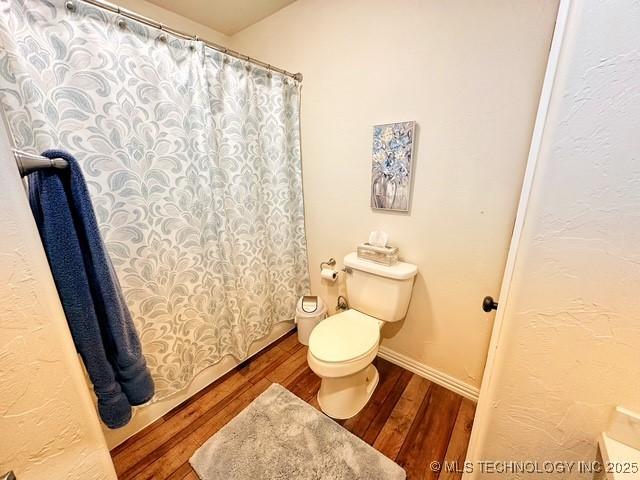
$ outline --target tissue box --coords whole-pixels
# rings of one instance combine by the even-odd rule
[[[390,266],[398,262],[398,248],[390,246],[382,247],[372,245],[368,243],[363,243],[357,246],[357,255],[359,258],[389,266]]]

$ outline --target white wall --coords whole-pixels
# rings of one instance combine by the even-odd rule
[[[591,461],[595,458],[595,438],[605,428],[614,406],[618,404],[640,410],[640,87],[640,1],[620,0],[613,2],[573,2],[569,16],[531,192],[515,263],[515,270],[504,309],[504,325],[495,356],[495,367],[490,381],[483,388],[475,424],[470,459],[487,459]],[[592,478],[573,471],[571,478]]]
[[[196,34],[201,38],[225,46],[229,43],[230,37],[223,33],[189,19],[144,0],[119,0],[114,3],[122,7],[166,25],[171,28],[181,31],[188,34]]]
[[[487,294],[498,295],[557,8],[556,0],[487,0],[480,2],[465,0],[340,0],[300,0],[231,38],[232,48],[304,75],[302,102],[302,142],[306,219],[313,292],[323,295],[333,309],[338,288],[321,283],[318,270],[320,262],[334,256],[339,262],[375,229],[385,229],[406,260],[418,264],[419,272],[408,316],[403,323],[385,326],[383,348],[387,354],[406,356],[423,371],[472,395],[480,386],[493,318],[480,310],[481,299]],[[412,213],[408,215],[374,212],[369,207],[372,124],[407,120],[416,120],[419,126]]]
[[[1,227],[0,244],[0,474],[13,469],[19,480],[64,479],[69,480],[115,480],[116,476],[80,366],[40,240],[5,132],[4,125],[0,119],[0,222]]]

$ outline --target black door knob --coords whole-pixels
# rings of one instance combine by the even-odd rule
[[[486,312],[490,312],[497,309],[498,305],[491,296],[486,296],[483,300],[482,305],[482,309]]]

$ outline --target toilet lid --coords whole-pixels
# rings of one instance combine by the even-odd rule
[[[309,339],[309,348],[314,357],[324,362],[343,362],[353,360],[366,354],[378,344],[380,335],[379,320],[355,310],[348,310],[339,314],[334,315],[319,323],[313,330]]]

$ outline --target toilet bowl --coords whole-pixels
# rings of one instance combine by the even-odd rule
[[[411,264],[400,262],[392,266],[384,266],[360,259],[353,253],[346,256],[344,260],[347,274],[346,284],[351,309],[330,317],[315,327],[310,336],[307,357],[309,366],[322,380],[317,397],[320,407],[325,414],[336,419],[345,419],[353,417],[367,404],[377,385],[380,376],[372,363],[378,352],[381,329],[385,322],[394,322],[403,319],[407,311],[417,267]]]
[[[378,372],[372,363],[378,352],[380,337],[380,329],[383,322],[356,310],[347,310],[320,323],[313,331],[309,340],[309,348],[307,356],[309,366],[323,380],[317,397],[321,410],[332,418],[341,419],[350,418],[359,412],[369,400],[378,382]]]

